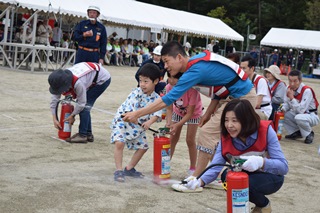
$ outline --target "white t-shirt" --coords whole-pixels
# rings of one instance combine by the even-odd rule
[[[264,78],[260,78],[257,84],[256,90],[256,94],[259,95],[263,95],[263,96],[262,100],[261,105],[267,104],[269,103],[270,105],[263,107],[261,107],[261,111],[263,111],[268,117],[270,116],[272,111],[271,100],[271,96],[268,84],[266,79]],[[256,75],[254,79],[254,82],[259,76],[261,75]]]

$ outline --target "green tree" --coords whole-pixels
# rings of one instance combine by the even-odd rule
[[[248,33],[248,27],[250,30],[249,34],[256,34],[257,30],[257,19],[256,19],[253,21],[250,20],[245,13],[241,13],[243,14],[240,14],[236,17],[234,17],[234,22],[233,20],[234,26],[234,30],[238,32],[240,34],[245,38],[245,43],[246,47],[248,45],[246,41],[247,41]],[[253,44],[257,44],[257,40],[251,43]]]
[[[221,20],[225,23],[229,25],[233,24],[232,23],[232,20],[230,18],[226,17],[225,16],[227,11],[224,7],[224,6],[220,7],[217,7],[217,8],[210,11],[207,15],[211,17],[220,19]]]
[[[320,30],[320,1],[318,0],[314,0],[316,1],[308,1],[307,4],[307,8],[305,12],[306,17],[307,21],[306,23],[305,21],[305,28],[309,30]]]
[[[166,7],[190,12],[203,15],[207,15],[212,17],[219,18],[239,33],[246,38],[247,34],[247,26],[249,25],[243,26],[248,20],[250,23],[250,32],[256,34],[258,38],[253,42],[259,42],[272,27],[295,29],[307,29],[320,30],[320,23],[319,10],[320,12],[319,0],[240,0],[199,0],[195,1],[187,0],[137,0],[142,2],[154,4]]]

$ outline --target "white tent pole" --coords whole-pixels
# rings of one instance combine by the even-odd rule
[[[248,24],[247,31],[247,38],[246,51],[250,50],[249,49],[249,35],[250,31],[250,27]]]
[[[207,49],[208,43],[208,34],[206,37],[206,44],[205,49]]]
[[[185,45],[187,41],[187,33],[186,35],[185,33],[184,38],[183,44]]]
[[[10,6],[6,9],[6,13],[5,20],[6,18],[5,27],[3,41],[6,42],[7,42],[8,29],[9,27],[8,25],[10,12],[11,6]]]
[[[242,41],[241,44],[241,51],[243,54],[244,42],[245,41]]]
[[[261,61],[260,57],[261,53],[260,55],[261,51],[261,43],[259,46],[259,52],[257,65],[260,69],[260,65]]]
[[[11,44],[13,35],[14,28],[13,24],[14,24],[15,8],[13,6],[11,9],[11,16],[10,27],[11,31],[10,29],[10,36],[9,41]]]

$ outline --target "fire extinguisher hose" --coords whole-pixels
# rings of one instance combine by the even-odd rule
[[[56,118],[59,122],[58,112],[59,104],[62,102],[66,101],[75,102],[76,103],[74,100],[73,101],[71,96],[66,96],[65,99],[62,99],[57,102],[55,109]]]
[[[211,168],[215,167],[216,166],[224,166],[230,168],[233,172],[233,169],[238,168],[240,168],[242,164],[247,160],[243,159],[236,159],[233,165],[227,164],[212,164],[207,167],[197,178],[198,179],[208,170]],[[183,184],[187,184],[187,181],[182,180],[181,183]]]
[[[214,167],[219,166],[224,166],[228,167],[232,170],[235,166],[233,166],[229,164],[212,164],[208,166],[200,175],[196,177],[198,179],[208,170]],[[181,183],[183,184],[187,184],[188,182],[184,180],[182,180]]]
[[[62,100],[59,100],[56,105],[55,110],[56,118],[59,122],[58,111],[59,105]]]

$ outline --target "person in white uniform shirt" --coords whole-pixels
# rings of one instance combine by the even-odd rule
[[[69,117],[64,120],[67,121],[72,125],[74,123],[76,114],[80,116],[79,132],[75,134],[70,138],[66,139],[67,142],[76,143],[82,143],[93,142],[94,138],[92,133],[91,118],[90,111],[96,100],[108,87],[111,81],[110,73],[100,64],[91,62],[81,62],[71,67],[64,70],[60,69],[53,72],[49,75],[48,81],[50,86],[49,90],[52,95],[50,106],[52,113],[54,126],[58,129],[62,128],[56,117],[55,109],[61,95],[67,96],[71,94],[74,100],[75,98],[77,103],[73,111]]]
[[[284,126],[287,131],[288,135],[285,136],[285,138],[293,140],[305,137],[304,143],[309,144],[313,142],[314,137],[314,133],[312,127],[319,124],[319,118],[317,109],[319,104],[317,100],[316,96],[312,88],[302,83],[302,73],[297,70],[293,70],[288,74],[289,86],[287,90],[286,95],[282,109],[283,112],[285,112],[284,121]]]
[[[250,56],[251,55],[246,55],[241,59],[241,63],[240,66],[247,74],[251,80],[254,85],[258,99],[257,100],[257,104],[255,108],[257,113],[263,121],[264,120],[268,120],[272,112],[271,97],[271,95],[267,81],[264,77],[255,73],[255,69],[256,63],[255,59]]]

